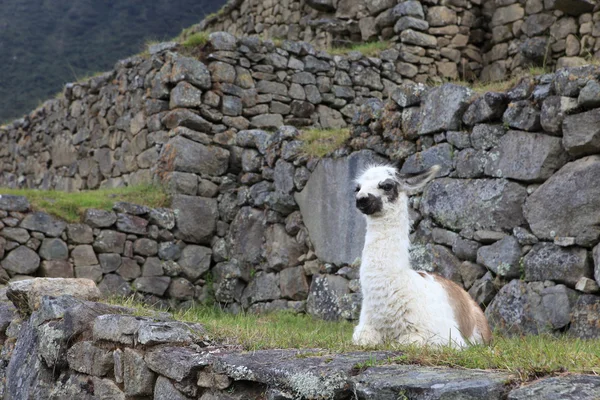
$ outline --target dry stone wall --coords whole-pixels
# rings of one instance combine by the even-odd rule
[[[173,321],[167,313],[135,317],[131,309],[94,302],[99,294],[91,281],[81,280],[38,279],[13,283],[0,291],[0,340],[3,346],[0,356],[0,395],[4,400],[45,399],[104,399],[205,400],[284,399],[347,399],[395,398],[398,392],[417,400],[449,398],[522,399],[551,399],[568,392],[572,399],[595,399],[600,390],[600,378],[592,375],[567,375],[538,379],[521,387],[515,377],[507,372],[425,367],[394,364],[392,360],[401,354],[389,351],[325,354],[319,349],[255,350],[250,352],[213,341],[201,324]],[[72,293],[60,297],[59,292]]]
[[[229,1],[219,14],[206,19],[191,30],[228,31],[238,36],[261,35],[272,38],[309,41],[324,48],[374,40],[388,40],[401,54],[400,60],[406,70],[418,71],[413,76],[418,82],[422,73],[430,78],[455,79],[459,76],[463,79],[502,80],[527,70],[532,66],[543,66],[548,68],[583,65],[593,58],[598,59],[600,29],[596,26],[600,16],[596,0],[456,0],[390,1],[318,0],[273,2],[253,0]]]
[[[332,58],[304,43],[284,42],[282,49],[254,38],[236,39],[227,33],[214,33],[204,53],[205,63],[173,52],[168,43],[156,47],[149,58],[138,57],[119,63],[116,71],[82,84],[68,85],[65,100],[53,100],[24,119],[4,128],[2,137],[3,185],[33,187],[88,188],[136,183],[138,177],[162,182],[173,194],[172,210],[155,210],[119,203],[112,214],[89,211],[82,224],[67,225],[41,213],[27,213],[26,201],[4,196],[0,199],[4,279],[64,273],[93,278],[106,293],[135,290],[147,301],[186,305],[210,297],[232,312],[290,310],[329,319],[357,319],[360,306],[359,267],[365,224],[352,202],[352,181],[362,166],[375,160],[400,162],[402,172],[416,172],[434,164],[442,165],[441,176],[411,198],[414,267],[439,273],[461,284],[484,307],[494,326],[507,332],[569,332],[580,337],[597,337],[600,248],[598,175],[600,142],[597,126],[600,68],[593,66],[561,69],[555,73],[521,80],[507,92],[477,94],[465,87],[448,83],[434,88],[412,82],[386,88],[392,100],[381,101],[382,93],[369,85],[385,81],[385,61],[367,58]],[[298,129],[285,123],[351,126],[351,140],[322,160],[304,155]],[[320,103],[293,98],[301,88],[306,96],[316,89]],[[70,163],[54,165],[66,148]],[[310,114],[295,115],[291,109],[308,106]],[[346,99],[339,94],[352,90],[355,97]]]

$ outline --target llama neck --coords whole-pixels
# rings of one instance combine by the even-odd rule
[[[401,271],[410,269],[409,255],[408,251],[410,246],[409,237],[410,224],[408,210],[408,197],[401,193],[396,202],[396,208],[387,211],[385,215],[377,218],[367,218],[367,230],[363,252],[363,260],[366,261],[365,265],[371,265],[391,270]]]

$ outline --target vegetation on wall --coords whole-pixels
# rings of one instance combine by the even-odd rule
[[[205,15],[219,9],[225,0],[157,0],[153,1],[135,0],[107,0],[103,1],[81,0],[5,0],[0,2],[0,52],[2,59],[0,66],[0,123],[19,117],[35,108],[41,102],[54,96],[66,82],[75,81],[94,72],[111,69],[116,61],[141,51],[147,40],[165,40],[176,36],[182,29],[203,19]]]

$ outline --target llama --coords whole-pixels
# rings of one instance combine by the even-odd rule
[[[435,176],[441,167],[436,165],[423,173],[401,176],[395,168],[388,166],[375,166],[368,169],[357,179],[356,196],[356,208],[366,216],[367,229],[360,270],[360,280],[363,299],[359,322],[354,331],[353,342],[359,345],[373,345],[388,341],[461,347],[471,344],[490,342],[491,334],[487,321],[481,309],[462,288],[453,282],[437,275],[413,270],[410,265],[409,254],[409,220],[407,191],[421,188]]]

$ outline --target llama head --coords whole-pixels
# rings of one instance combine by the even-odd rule
[[[406,196],[406,192],[421,188],[428,182],[434,178],[440,169],[440,165],[435,165],[425,171],[414,174],[400,174],[396,168],[390,166],[380,165],[368,168],[356,181],[356,206],[364,215],[375,217],[385,214],[386,210],[392,209],[396,203],[400,195]]]

